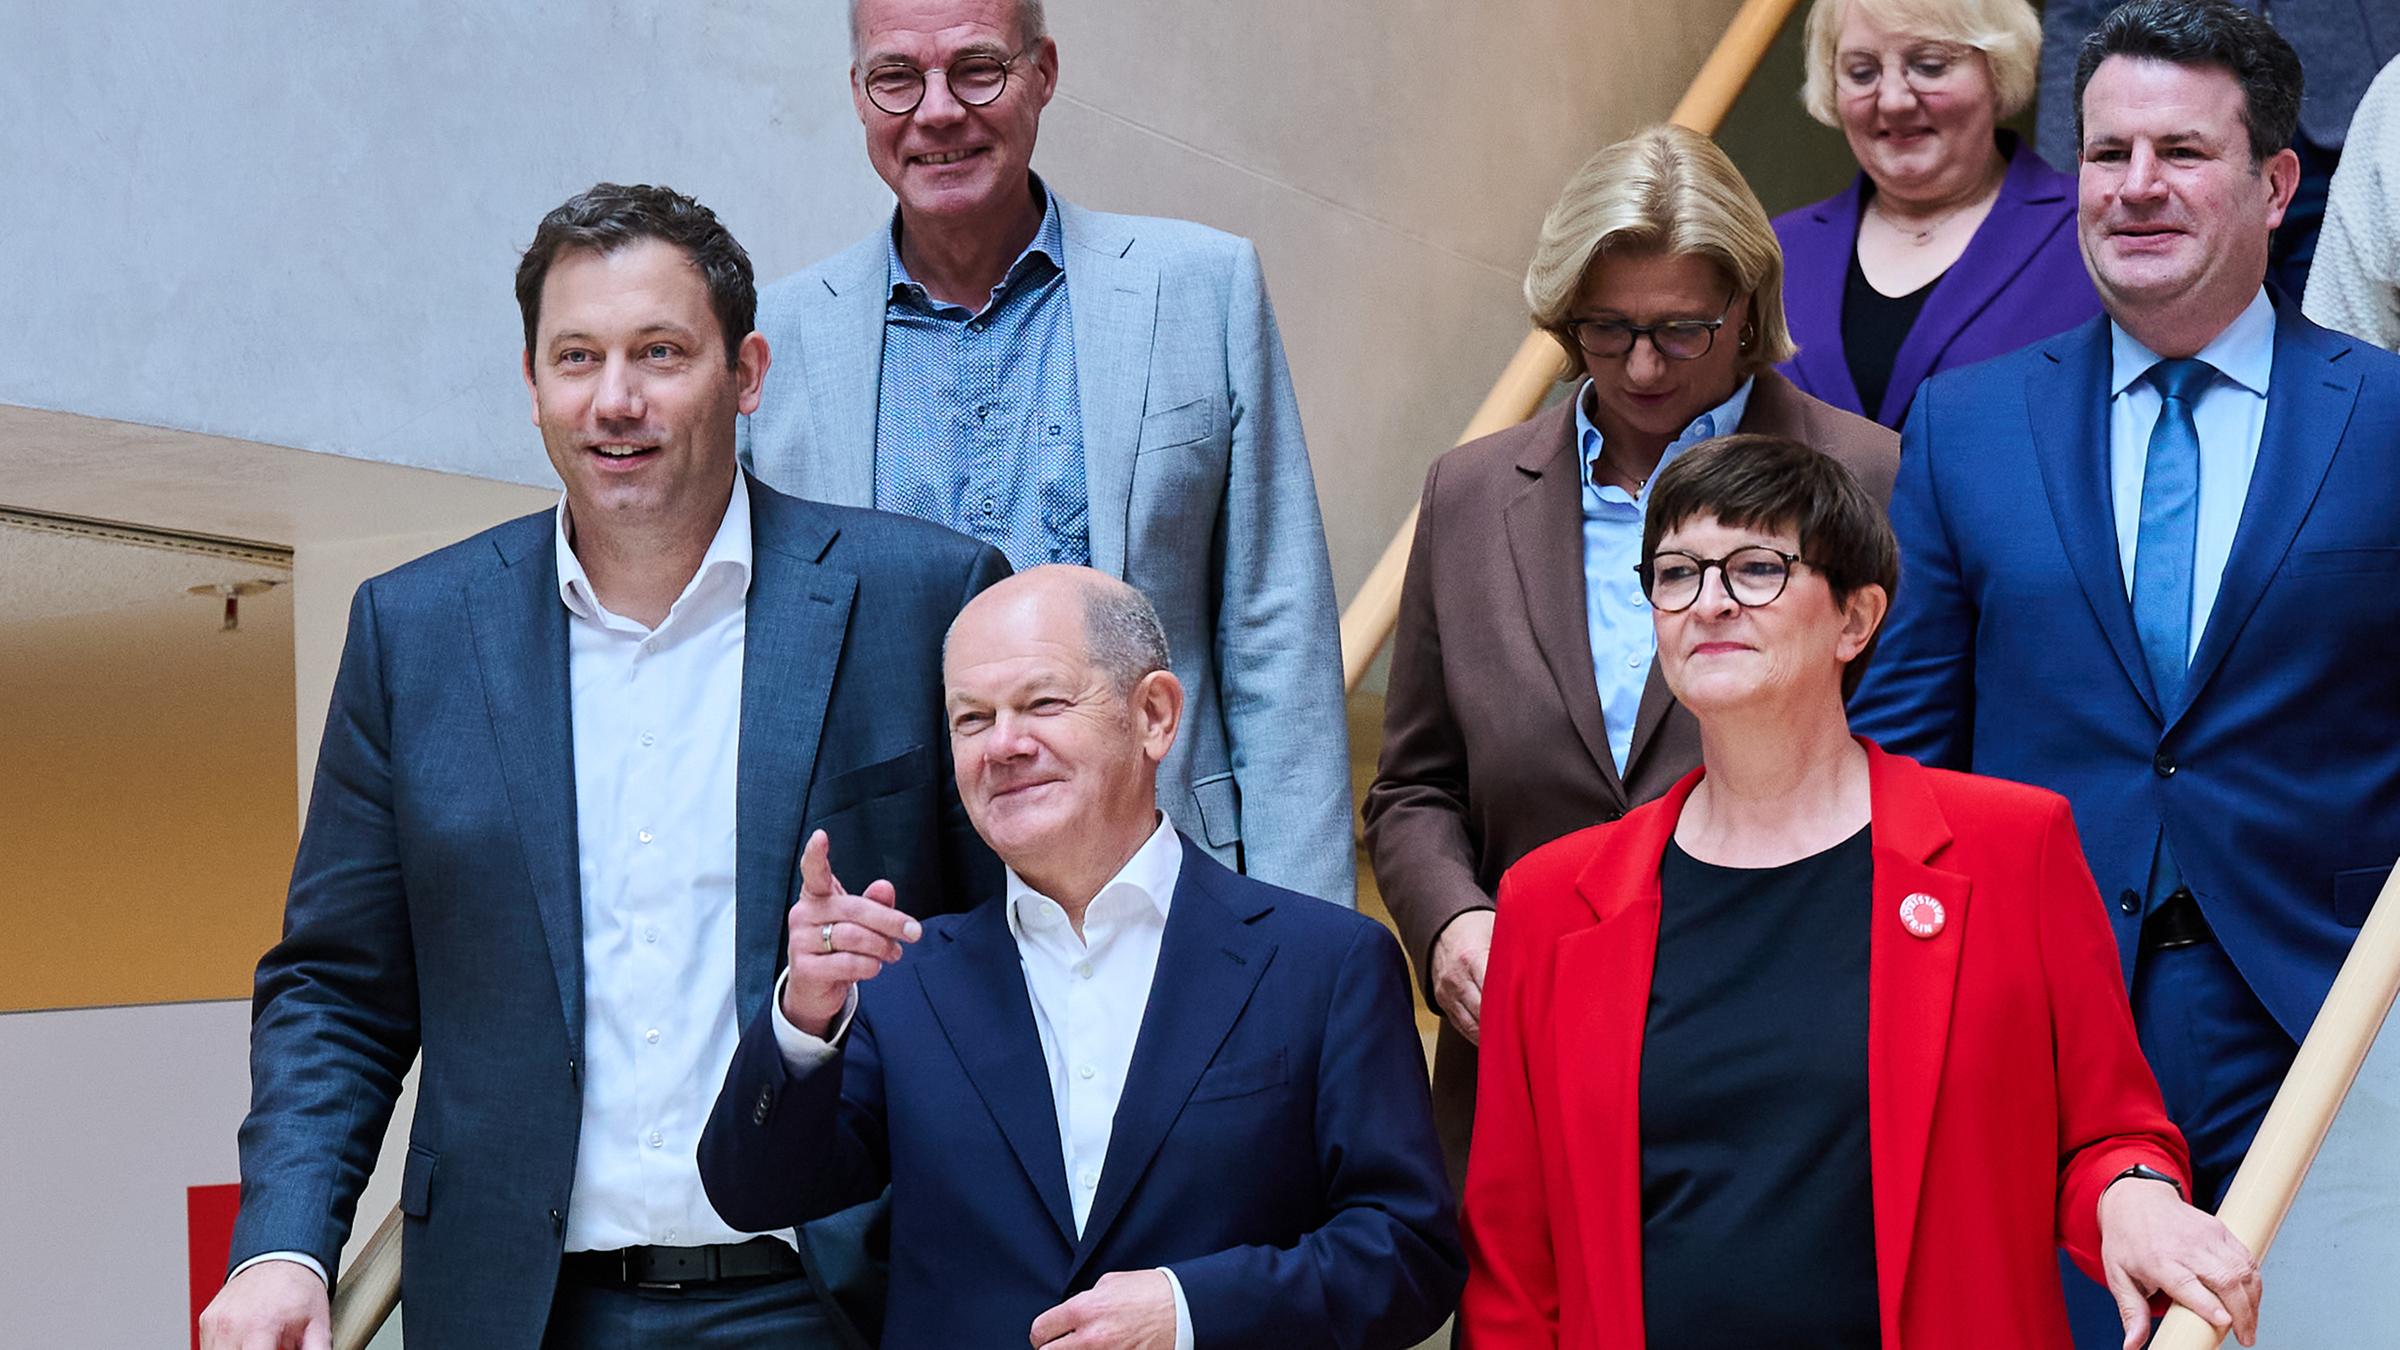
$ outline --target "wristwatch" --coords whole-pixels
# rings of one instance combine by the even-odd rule
[[[2182,1184],[2175,1178],[2150,1166],[2137,1164],[2124,1170],[2111,1179],[2110,1186],[2126,1179],[2139,1179],[2166,1183],[2175,1189],[2180,1197],[2184,1192]]]

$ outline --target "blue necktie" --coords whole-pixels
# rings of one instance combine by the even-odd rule
[[[2150,439],[2140,498],[2132,597],[2133,618],[2158,697],[2162,721],[2173,716],[2187,671],[2196,545],[2199,481],[2199,445],[2193,406],[2215,370],[2203,361],[2185,358],[2160,361],[2145,374],[2163,398]],[[2166,845],[2163,829],[2155,850],[2145,909],[2153,909],[2183,886],[2180,870]]]
[[[2134,621],[2163,715],[2170,717],[2180,695],[2188,665],[2199,493],[2199,441],[2193,413],[2196,400],[2216,371],[2196,358],[2162,360],[2145,374],[2161,394],[2162,403],[2149,441],[2141,494],[2131,599]]]

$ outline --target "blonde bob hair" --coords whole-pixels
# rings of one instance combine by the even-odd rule
[[[1545,219],[1524,286],[1534,324],[1558,340],[1568,359],[1567,376],[1580,375],[1582,352],[1567,324],[1589,271],[1610,251],[1699,255],[1714,263],[1736,290],[1751,297],[1751,315],[1743,340],[1741,372],[1747,376],[1790,358],[1796,349],[1786,323],[1783,298],[1784,259],[1765,210],[1728,156],[1708,137],[1678,125],[1661,123],[1597,152],[1574,173]]]
[[[1852,7],[1883,28],[1918,39],[1952,43],[1975,50],[1985,57],[1993,85],[1996,121],[2014,117],[2031,102],[2037,85],[2041,33],[2039,18],[2028,0],[1814,0],[1806,19],[1804,105],[1811,117],[1828,126],[1839,126],[1835,69],[1840,24]]]

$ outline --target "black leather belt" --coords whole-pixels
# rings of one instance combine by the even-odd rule
[[[792,1246],[774,1237],[759,1237],[743,1243],[691,1247],[643,1246],[606,1251],[569,1252],[562,1257],[561,1276],[584,1283],[668,1290],[723,1281],[799,1275],[804,1268]]]
[[[2147,916],[2142,925],[2140,945],[2144,951],[2170,950],[2213,940],[2213,933],[2188,888],[2178,888]]]

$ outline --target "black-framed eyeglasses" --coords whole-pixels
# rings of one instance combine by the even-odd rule
[[[1708,570],[1718,570],[1727,594],[1742,608],[1770,605],[1785,591],[1793,566],[1810,565],[1802,556],[1759,545],[1740,547],[1722,558],[1702,558],[1682,551],[1662,551],[1635,567],[1654,610],[1673,614],[1690,608],[1700,597]]]
[[[1567,325],[1579,346],[1591,356],[1615,359],[1629,354],[1636,340],[1646,335],[1661,358],[1684,361],[1701,358],[1712,349],[1714,337],[1726,321],[1736,293],[1731,291],[1717,318],[1706,320],[1677,320],[1645,325],[1610,319],[1585,319],[1572,321]]]
[[[896,116],[912,113],[923,100],[929,76],[942,74],[953,98],[963,105],[977,107],[993,104],[1005,91],[1012,66],[1034,48],[1030,45],[1005,58],[984,54],[970,54],[956,58],[948,66],[922,69],[905,62],[887,62],[868,69],[861,78],[868,100],[885,113]]]

